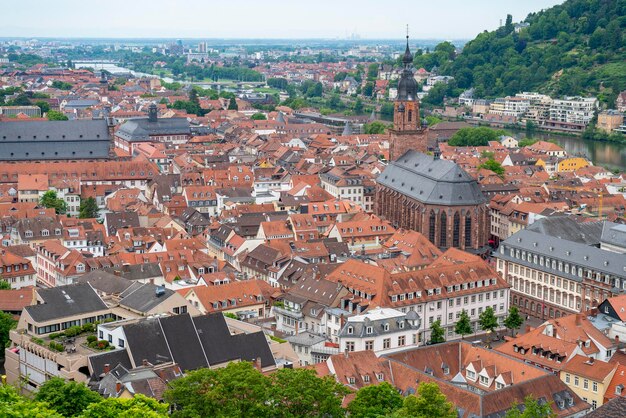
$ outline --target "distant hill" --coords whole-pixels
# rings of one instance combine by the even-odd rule
[[[481,33],[473,40],[467,43],[459,55],[446,61],[429,59],[428,54],[415,57],[416,65],[424,64],[429,71],[428,66],[439,65],[439,74],[453,75],[459,88],[475,87],[478,97],[494,97],[514,94],[521,91],[537,90],[546,94],[563,95],[596,94],[603,103],[613,105],[618,92],[626,89],[626,0],[568,0],[561,4],[540,12],[530,14],[525,21],[530,26],[517,31],[509,16],[506,24],[495,31]]]

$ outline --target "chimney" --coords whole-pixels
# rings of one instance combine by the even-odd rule
[[[116,393],[120,393],[122,388],[122,383],[118,381],[116,384]]]
[[[111,364],[108,363],[104,364],[103,370],[105,374],[108,374],[110,371],[110,365]]]
[[[582,314],[578,313],[580,314],[576,314],[575,322],[577,326],[583,325],[582,324]]]
[[[262,371],[262,365],[261,358],[259,357],[257,357],[254,365],[257,370]]]
[[[344,357],[347,358],[349,357],[349,351],[347,347],[344,351]]]

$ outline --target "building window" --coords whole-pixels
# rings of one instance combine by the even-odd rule
[[[404,336],[399,336],[398,339],[398,346],[404,346],[406,343],[406,337]]]
[[[442,247],[446,247],[447,245],[447,216],[444,210],[441,214],[440,219],[440,244],[438,244]]]
[[[389,349],[391,346],[391,339],[389,338],[387,338],[383,340],[383,349]]]
[[[471,247],[471,245],[472,221],[470,212],[467,212],[465,218],[465,229],[464,233],[465,241],[465,247]]]
[[[434,245],[435,241],[435,228],[436,218],[435,213],[432,209],[429,216],[429,239]]]
[[[365,350],[373,350],[374,342],[373,340],[367,340],[369,341],[365,341]]]
[[[355,343],[353,341],[349,341],[347,342],[346,343],[346,350],[349,352],[355,351]]]
[[[120,347],[124,347],[124,340],[122,339],[118,339],[118,346]]]
[[[455,212],[453,220],[453,247],[459,247],[460,241],[459,243],[460,237],[460,216],[458,212]]]
[[[592,391],[597,393],[598,389],[598,385],[597,382],[592,382]]]

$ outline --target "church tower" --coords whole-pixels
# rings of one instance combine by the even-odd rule
[[[408,41],[409,37],[407,34],[407,42],[405,52],[402,59],[403,69],[399,80],[397,89],[398,93],[394,106],[394,125],[390,132],[390,160],[394,161],[408,150],[413,149],[425,153],[428,149],[427,132],[422,127],[420,122],[419,105],[417,94],[419,86],[414,77],[412,67],[413,57],[410,50]]]

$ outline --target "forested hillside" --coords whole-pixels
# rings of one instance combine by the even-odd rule
[[[482,33],[465,45],[463,51],[455,58],[449,59],[440,51],[415,57],[415,64],[427,68],[438,65],[440,74],[454,75],[459,88],[475,87],[478,97],[491,97],[509,95],[522,91],[537,90],[541,92],[556,95],[596,94],[603,103],[613,103],[619,91],[626,89],[626,0],[567,0],[563,4],[530,15],[524,20],[530,25],[517,33],[510,17],[504,26],[495,31]]]

